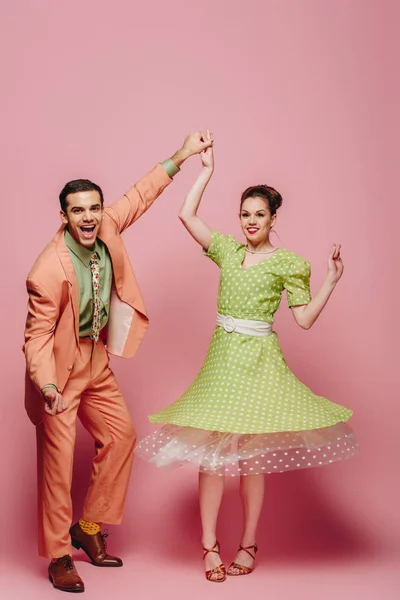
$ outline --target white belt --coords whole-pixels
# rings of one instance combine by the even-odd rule
[[[217,321],[216,319],[217,326],[224,328],[226,332],[230,333],[234,332],[256,337],[262,337],[270,335],[272,332],[272,323],[262,321],[238,319],[228,315],[222,315],[217,312]]]

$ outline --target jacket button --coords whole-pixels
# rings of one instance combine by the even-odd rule
[[[72,370],[72,365],[68,365],[70,366],[67,366],[67,370],[70,371]]]

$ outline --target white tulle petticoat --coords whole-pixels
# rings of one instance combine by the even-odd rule
[[[358,451],[358,445],[351,429],[346,423],[340,422],[332,426],[314,430],[255,434],[236,434],[185,427],[168,424],[163,426],[142,440],[136,448],[136,454],[148,462],[160,467],[178,467],[186,463],[193,463],[203,472],[212,474],[233,476],[240,475],[278,473],[297,469],[321,466],[352,457]]]

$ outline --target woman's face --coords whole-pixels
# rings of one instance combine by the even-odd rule
[[[256,196],[258,197],[249,197],[243,202],[240,214],[240,219],[242,230],[248,242],[258,245],[267,241],[271,227],[274,225],[277,215],[271,216],[267,202],[263,198]]]

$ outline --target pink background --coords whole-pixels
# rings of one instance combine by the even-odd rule
[[[266,182],[280,189],[284,199],[277,227],[280,244],[310,259],[313,269],[312,288],[316,290],[324,277],[326,255],[332,242],[342,242],[346,272],[323,316],[310,332],[299,330],[284,302],[276,323],[290,368],[314,391],[354,409],[353,424],[363,451],[354,460],[319,470],[270,477],[259,539],[259,567],[250,578],[229,581],[223,586],[210,586],[202,574],[195,473],[189,468],[167,473],[136,461],[123,528],[112,528],[111,550],[122,554],[127,566],[118,572],[92,568],[79,553],[78,569],[85,580],[88,598],[173,596],[177,598],[233,598],[265,591],[272,598],[304,598],[323,597],[395,597],[398,553],[400,549],[398,424],[399,418],[396,323],[398,296],[398,177],[394,165],[398,150],[398,34],[399,4],[394,0],[201,0],[169,0],[165,2],[1,0],[0,51],[3,67],[1,105],[2,220],[0,225],[3,262],[1,373],[2,404],[1,473],[2,592],[9,598],[53,598],[55,593],[45,578],[46,563],[36,557],[34,430],[23,410],[23,330],[26,307],[24,280],[34,259],[59,226],[57,193],[68,179],[87,176],[100,184],[110,202],[157,162],[172,154],[190,130],[209,126],[215,133],[216,171],[201,212],[212,227],[240,236],[237,218],[239,194],[248,185]],[[178,209],[200,166],[195,156],[151,211],[124,236],[151,316],[151,329],[134,361],[112,360],[140,437],[152,431],[146,415],[174,400],[193,379],[203,360],[214,325],[218,271],[191,240],[177,219]],[[228,481],[219,534],[225,561],[230,560],[239,541],[241,518],[236,481]],[[78,517],[89,473],[92,443],[80,428],[73,495]]]

